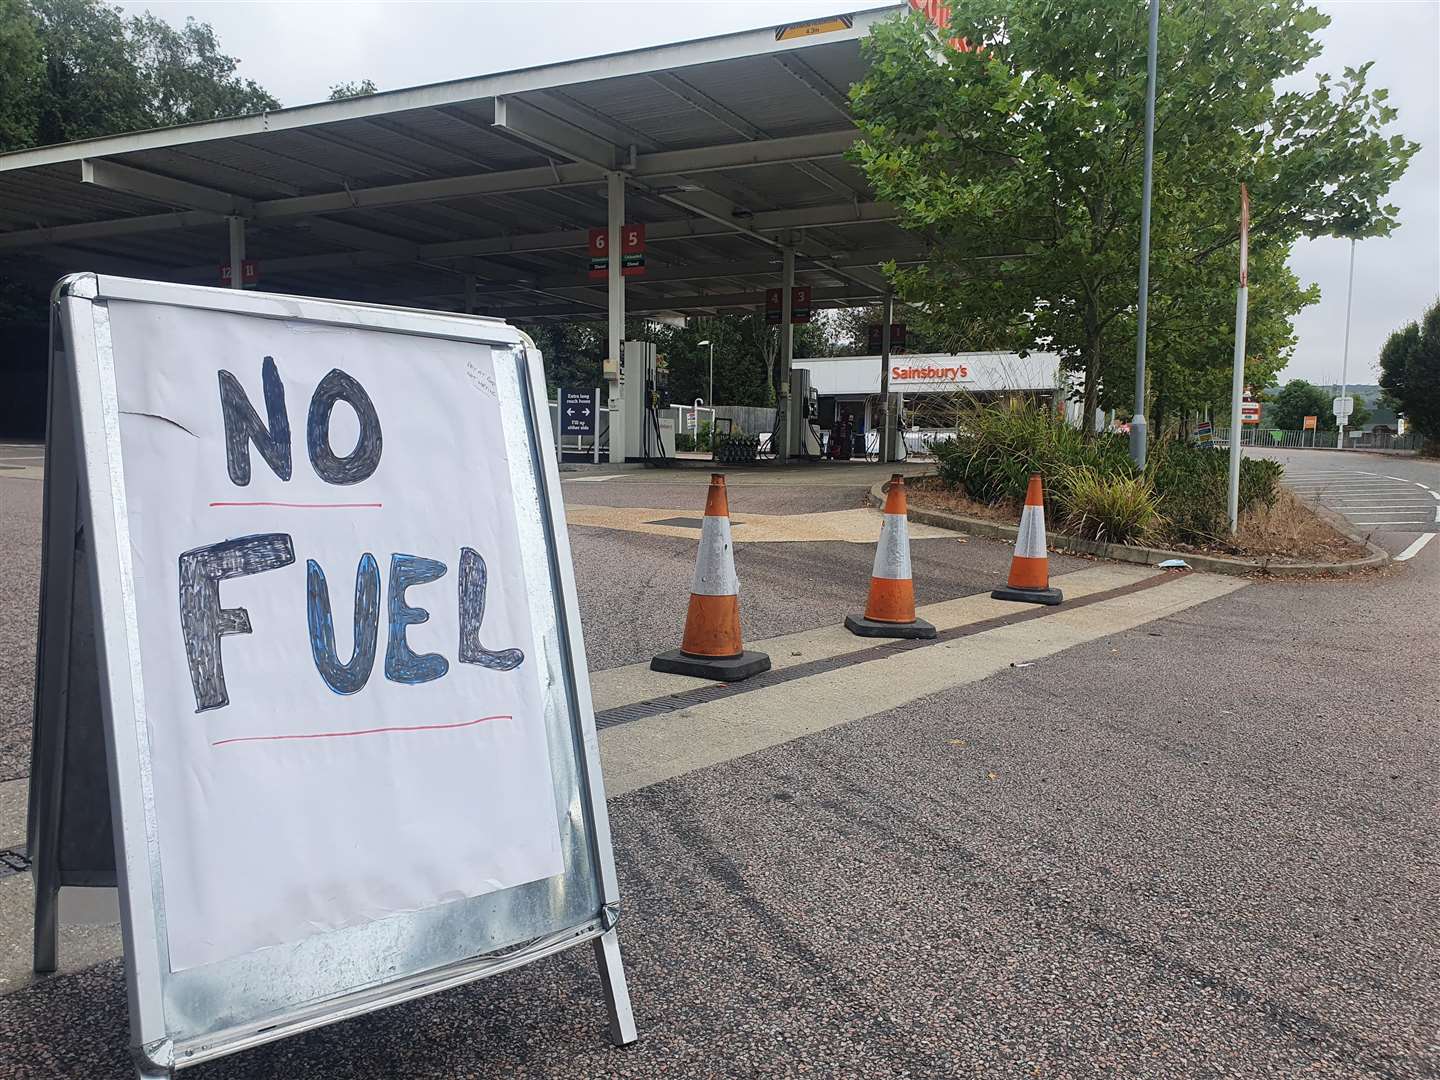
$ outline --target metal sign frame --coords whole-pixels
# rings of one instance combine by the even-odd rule
[[[555,452],[551,445],[542,364],[529,339],[501,321],[442,313],[83,274],[62,279],[51,298],[65,351],[52,347],[45,526],[30,829],[36,881],[35,970],[54,970],[57,889],[68,884],[108,884],[108,868],[69,869],[63,857],[73,839],[103,829],[106,810],[113,828],[134,1060],[142,1080],[507,970],[586,941],[593,942],[608,1007],[610,1039],[620,1046],[637,1038],[617,938],[618,893],[579,612]],[[540,641],[544,708],[564,869],[557,877],[349,927],[177,973],[169,969],[159,837],[152,796],[150,750],[138,633],[109,306],[117,302],[190,307],[295,323],[324,324],[489,346],[493,358],[528,596]],[[96,740],[78,737],[103,728],[108,799],[74,800],[83,763],[98,769]],[[101,716],[85,715],[85,697],[72,692],[70,675],[93,661]],[[93,640],[88,634],[86,598],[93,600]]]

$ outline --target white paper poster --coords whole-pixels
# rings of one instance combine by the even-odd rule
[[[150,304],[110,302],[130,540],[171,968],[179,971],[323,932],[558,875],[562,862],[542,708],[537,639],[532,632],[492,359],[487,346]]]

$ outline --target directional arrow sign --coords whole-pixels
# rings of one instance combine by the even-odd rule
[[[590,389],[580,389],[560,388],[559,402],[563,410],[563,422],[561,426],[561,434],[567,436],[595,436],[595,426],[592,414],[592,405],[595,391]]]

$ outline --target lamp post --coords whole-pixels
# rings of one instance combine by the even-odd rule
[[[1351,316],[1353,297],[1354,263],[1355,259],[1355,239],[1352,235],[1350,248],[1348,285],[1344,341],[1342,356],[1342,376],[1340,394],[1340,403],[1343,410],[1348,391],[1348,350],[1350,338]],[[1345,435],[1350,413],[1345,411],[1337,416],[1338,425],[1337,450],[1343,450]]]
[[[1130,453],[1135,465],[1144,468],[1147,457],[1147,426],[1145,416],[1145,378],[1148,301],[1153,152],[1156,85],[1159,0],[1150,0],[1147,58],[1147,82],[1140,246],[1140,270],[1137,315],[1138,332],[1137,341],[1135,407],[1131,422]],[[1088,416],[1083,419],[1087,429],[1093,422],[1093,417]]]
[[[709,372],[707,396],[707,400],[712,407],[714,406],[713,373],[713,360],[714,346],[713,341],[707,339],[698,342],[696,347],[709,347]]]

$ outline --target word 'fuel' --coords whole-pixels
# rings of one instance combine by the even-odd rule
[[[294,539],[286,532],[270,532],[242,536],[187,550],[179,556],[179,616],[198,713],[229,705],[220,647],[222,636],[253,633],[249,612],[244,607],[224,608],[220,601],[220,583],[226,579],[262,573],[295,563]],[[383,443],[378,413],[359,381],[335,368],[321,380],[311,400],[307,422],[307,451],[316,473],[329,484],[351,485],[369,478],[378,468]],[[380,617],[381,573],[374,555],[364,552],[355,573],[351,658],[342,662],[338,654],[329,589],[325,572],[316,560],[306,560],[306,617],[312,657],[321,679],[338,695],[356,694],[368,683],[377,654]],[[261,419],[232,373],[219,371],[219,394],[225,434],[227,473],[236,486],[248,486],[251,476],[250,447],[253,443],[279,480],[291,479],[291,440],[282,382],[273,357],[263,358],[262,379],[268,423]],[[397,552],[390,557],[387,594],[387,635],[383,670],[386,680],[412,685],[434,681],[449,672],[449,661],[437,653],[416,654],[406,640],[407,627],[428,621],[430,612],[407,602],[407,589],[438,580],[449,570],[442,561]],[[488,650],[479,642],[489,578],[484,558],[471,547],[460,548],[458,578],[459,662],[505,672],[521,665],[525,654],[519,649]],[[335,402],[348,402],[360,421],[360,434],[354,449],[342,459],[329,446],[329,421]]]
[[[292,564],[295,560],[292,538],[283,532],[244,536],[184,552],[179,558],[181,623],[198,712],[223,707],[229,703],[220,651],[220,638],[226,635],[253,632],[247,608],[221,608],[218,587],[224,579],[260,573]],[[379,624],[380,572],[374,556],[367,552],[361,558],[356,572],[351,659],[342,663],[337,652],[327,578],[316,560],[307,560],[307,618],[312,657],[320,675],[333,692],[349,696],[363,688],[370,676],[376,656]],[[421,684],[444,676],[450,668],[447,660],[437,653],[417,654],[407,645],[406,627],[428,621],[429,611],[407,603],[406,589],[438,579],[448,571],[444,562],[398,553],[390,557],[384,677],[402,684]],[[488,650],[479,641],[486,599],[487,571],[483,557],[468,547],[460,549],[458,661],[498,671],[510,671],[524,660],[521,649]]]

